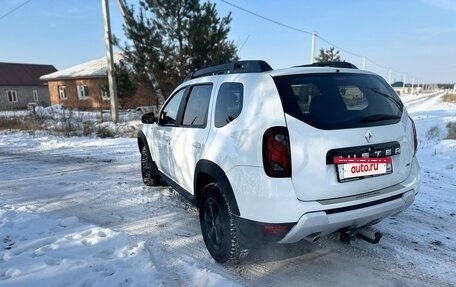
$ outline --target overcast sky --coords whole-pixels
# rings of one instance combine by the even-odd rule
[[[346,0],[342,1],[330,0],[299,1],[295,0],[225,0],[233,4],[258,15],[280,23],[274,23],[247,12],[220,0],[213,0],[217,5],[220,17],[232,11],[232,19],[230,37],[238,46],[241,59],[264,59],[274,68],[281,68],[310,62],[312,36],[305,32],[317,32],[316,49],[325,48],[335,45],[341,52],[342,58],[362,68],[364,55],[367,59],[365,68],[388,78],[388,67],[392,68],[392,80],[401,80],[405,72],[407,82],[441,82],[456,83],[456,0]],[[7,62],[53,64],[58,70],[103,56],[105,52],[101,6],[101,0],[0,0],[0,62]],[[122,20],[115,0],[110,0],[110,6],[113,34],[123,39]],[[13,12],[9,12],[24,3],[27,3]],[[285,25],[302,31],[297,31],[283,26]]]

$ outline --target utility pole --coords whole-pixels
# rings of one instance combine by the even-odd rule
[[[411,89],[411,93],[413,93],[414,88],[414,84],[415,78],[412,78],[412,84]]]
[[[404,72],[403,77],[403,88],[402,93],[404,93],[405,89],[406,74]]]
[[[112,39],[110,23],[109,7],[108,0],[101,0],[102,7],[103,13],[104,26],[105,38],[106,52],[107,64],[108,80],[110,97],[111,109],[111,118],[114,123],[118,123],[118,104],[116,84],[115,78],[113,74],[114,64],[112,44]]]
[[[311,54],[311,58],[310,63],[312,64],[314,63],[315,53],[315,47],[316,37],[316,33],[314,32],[312,32],[312,39]]]
[[[366,58],[364,55],[363,57],[362,70],[365,70],[366,64]]]

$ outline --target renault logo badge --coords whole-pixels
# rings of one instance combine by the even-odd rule
[[[368,129],[365,135],[365,138],[368,143],[370,143],[372,141],[373,137],[373,135],[371,131],[369,130]]]

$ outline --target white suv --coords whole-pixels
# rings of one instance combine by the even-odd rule
[[[157,185],[163,179],[199,208],[200,222],[204,241],[211,255],[218,262],[238,262],[242,243],[258,239],[283,243],[294,243],[305,238],[315,240],[325,234],[355,230],[361,227],[377,223],[386,217],[399,213],[412,204],[420,186],[420,169],[416,156],[417,142],[414,124],[396,93],[379,75],[360,70],[346,62],[317,64],[274,70],[264,61],[242,61],[206,68],[193,73],[175,90],[162,107],[157,117],[152,114],[143,115],[144,126],[138,135],[143,180],[146,185]]]

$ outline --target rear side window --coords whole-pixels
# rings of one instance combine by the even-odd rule
[[[333,73],[323,73],[319,74],[305,74],[278,76],[274,78],[285,112],[290,115],[320,129],[339,129],[365,127],[397,123],[402,115],[403,105],[395,92],[381,77],[376,75]]]
[[[183,122],[183,126],[200,127],[205,127],[206,125],[207,116],[209,103],[212,90],[212,85],[197,85],[192,87],[188,98],[184,113]]]
[[[228,82],[222,84],[219,89],[216,102],[214,122],[215,127],[219,128],[225,126],[232,121],[237,118],[240,114],[242,109],[243,99],[243,85],[240,83],[234,83]]]

